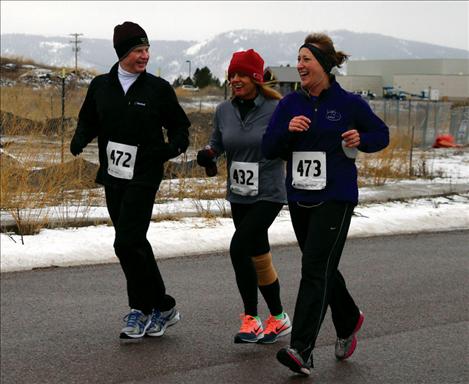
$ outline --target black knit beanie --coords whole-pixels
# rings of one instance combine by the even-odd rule
[[[127,21],[122,24],[118,25],[114,28],[113,43],[115,50],[120,61],[127,56],[135,47],[143,45],[150,46],[147,36],[146,32],[137,24],[132,22]]]

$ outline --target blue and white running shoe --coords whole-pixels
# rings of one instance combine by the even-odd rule
[[[147,336],[157,337],[163,335],[167,327],[172,326],[180,320],[180,315],[174,306],[172,309],[167,311],[161,312],[157,309],[153,310],[151,317],[150,325],[146,331]]]
[[[125,327],[121,330],[120,337],[121,340],[134,340],[141,339],[144,335],[150,325],[151,321],[151,317],[146,315],[139,310],[133,309],[122,319],[126,322]]]

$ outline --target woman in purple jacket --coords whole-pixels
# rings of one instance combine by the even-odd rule
[[[335,354],[337,359],[342,360],[351,356],[357,345],[356,335],[363,322],[364,318],[347,289],[344,279],[338,268],[354,208],[358,201],[357,173],[355,159],[357,150],[365,152],[375,152],[387,147],[389,140],[388,127],[372,111],[367,103],[360,97],[342,89],[330,71],[335,66],[339,67],[349,56],[336,50],[330,37],[324,34],[313,34],[306,37],[305,42],[299,49],[297,68],[301,81],[301,89],[288,95],[279,102],[263,139],[262,150],[267,159],[281,157],[287,161],[286,185],[289,208],[294,229],[302,254],[301,280],[294,313],[290,346],[282,349],[277,353],[277,359],[295,372],[309,376],[312,366],[312,353],[324,317],[329,304],[337,336]]]

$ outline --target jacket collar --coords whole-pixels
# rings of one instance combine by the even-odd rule
[[[330,77],[330,87],[322,91],[316,99],[320,101],[337,92],[340,88],[340,86],[336,80],[335,76],[331,74]],[[303,88],[301,88],[295,92],[299,93],[298,94],[308,99],[308,100],[312,99],[312,96],[310,96],[308,91]]]
[[[119,83],[118,76],[118,70],[119,62],[116,62],[111,68],[109,72],[111,79],[115,82]],[[135,81],[137,82],[142,80],[141,79],[145,77],[141,75],[146,75],[146,70],[144,70],[138,77]]]
[[[265,102],[265,97],[261,94],[263,93],[258,92],[258,93],[254,100],[255,107],[259,107],[260,106]],[[236,97],[234,97],[230,100],[232,104],[235,104]]]

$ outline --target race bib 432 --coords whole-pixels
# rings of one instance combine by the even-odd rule
[[[259,164],[251,162],[241,162],[233,161],[230,168],[230,183],[231,181],[230,189],[232,192],[243,196],[258,196],[259,172]]]

